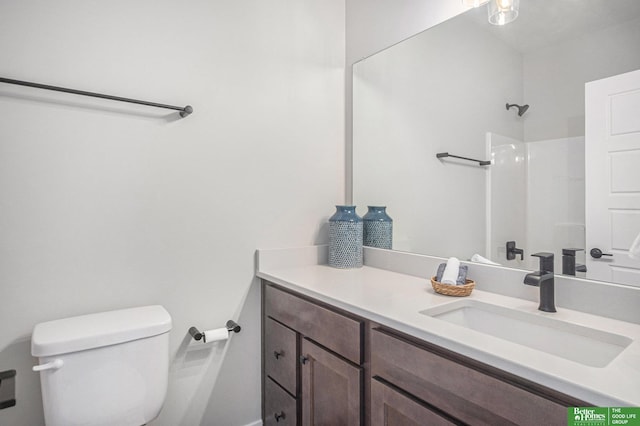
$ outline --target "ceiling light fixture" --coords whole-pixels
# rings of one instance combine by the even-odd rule
[[[496,25],[504,25],[513,21],[518,17],[519,5],[519,0],[490,0],[488,7],[488,19],[491,24]]]

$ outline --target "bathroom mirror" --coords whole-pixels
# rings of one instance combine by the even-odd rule
[[[585,181],[585,83],[640,69],[640,2],[636,0],[521,0],[519,18],[505,27],[488,24],[486,7],[472,9],[353,65],[353,202],[362,216],[368,205],[384,205],[394,221],[393,249],[445,257],[454,256],[468,261],[476,254],[507,267],[537,270],[537,259],[530,255],[542,251],[555,252],[556,274],[562,271],[562,249],[578,248],[576,264],[587,263],[586,218],[585,195],[590,193]],[[626,216],[626,250],[640,230],[640,214]],[[628,274],[619,279],[600,278],[578,270],[576,276],[640,286],[640,273]],[[439,152],[480,160],[492,160],[490,166],[451,157],[437,158]],[[507,241],[525,253],[507,260]],[[599,247],[623,255],[625,246]]]

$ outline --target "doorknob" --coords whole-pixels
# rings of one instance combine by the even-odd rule
[[[604,253],[598,248],[594,248],[590,250],[590,254],[593,258],[598,259],[602,257],[603,256],[613,256],[613,254],[605,253]]]

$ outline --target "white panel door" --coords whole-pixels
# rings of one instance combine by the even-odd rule
[[[632,285],[640,287],[640,260],[631,259],[628,255],[629,248],[640,231],[640,70],[588,83],[585,90],[586,120],[585,163],[586,197],[586,241],[588,278]],[[592,249],[599,249],[604,255],[598,258],[590,255]]]

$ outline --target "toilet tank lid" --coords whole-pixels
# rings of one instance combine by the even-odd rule
[[[111,345],[153,336],[168,332],[172,326],[171,317],[164,307],[159,305],[153,305],[85,315],[45,322],[36,325],[33,331],[31,342],[31,352],[33,356],[40,357],[69,353]]]

